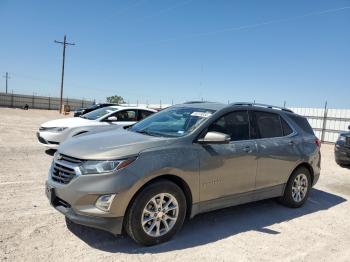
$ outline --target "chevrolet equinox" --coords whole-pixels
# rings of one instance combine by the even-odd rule
[[[281,203],[294,208],[302,206],[307,199],[311,188],[318,180],[320,172],[320,143],[306,119],[287,109],[267,105],[246,103],[224,104],[205,102],[191,102],[170,107],[151,116],[130,127],[79,135],[63,143],[55,154],[46,184],[46,194],[52,206],[65,215],[68,221],[108,231],[115,235],[125,232],[138,243],[144,245],[152,245],[169,240],[180,230],[186,217],[191,218],[200,213],[268,198],[278,198]]]

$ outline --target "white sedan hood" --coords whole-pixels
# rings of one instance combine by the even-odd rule
[[[50,127],[73,127],[86,126],[97,125],[101,125],[102,123],[98,121],[85,119],[78,117],[74,117],[72,118],[66,118],[49,121],[40,125],[43,127],[49,128]]]

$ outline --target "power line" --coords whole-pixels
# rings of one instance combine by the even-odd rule
[[[259,23],[245,25],[241,26],[224,28],[219,30],[200,33],[188,35],[180,36],[182,37],[170,38],[151,42],[153,41],[137,44],[135,45],[137,46],[141,46],[153,44],[158,44],[175,41],[178,40],[182,40],[213,35],[223,33],[235,31],[245,30],[255,28],[272,24],[276,24],[288,22],[297,20],[308,17],[318,16],[326,14],[331,13],[342,11],[348,9],[350,9],[350,6],[344,6],[344,7],[329,9],[320,11],[316,11],[297,16],[293,17],[278,19],[268,21]]]
[[[159,11],[152,14],[144,17],[139,20],[139,21],[143,21],[147,19],[151,18],[157,15],[165,13],[171,11],[175,9],[186,5],[193,1],[194,0],[184,0],[186,1],[178,2],[175,4],[166,8],[159,10]]]
[[[75,43],[70,43],[66,41],[66,35],[64,35],[64,40],[63,42],[55,40],[54,42],[63,45],[63,50],[62,67],[61,83],[60,100],[60,107],[59,112],[62,113],[63,97],[63,93],[64,75],[65,58],[65,54],[66,46],[69,45],[75,45]]]
[[[2,77],[6,79],[6,95],[8,92],[8,79],[12,79],[11,78],[8,73],[7,71],[5,74],[6,75]]]

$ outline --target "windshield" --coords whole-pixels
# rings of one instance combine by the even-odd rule
[[[99,104],[94,104],[96,105],[92,105],[88,107],[86,108],[88,109],[95,109],[99,107]]]
[[[194,130],[197,126],[211,116],[215,111],[206,109],[190,108],[185,107],[183,108],[171,108],[164,110],[149,117],[143,120],[136,124],[131,128],[129,130],[136,132],[142,133],[155,136],[174,137],[180,137],[185,135],[189,133]]]
[[[111,107],[106,107],[98,109],[85,114],[80,117],[91,120],[95,120],[108,114],[112,112],[117,111],[117,108]]]

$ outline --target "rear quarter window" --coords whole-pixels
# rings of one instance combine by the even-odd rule
[[[311,135],[315,135],[312,128],[309,123],[307,119],[304,117],[296,115],[288,115],[295,124],[305,133]]]

